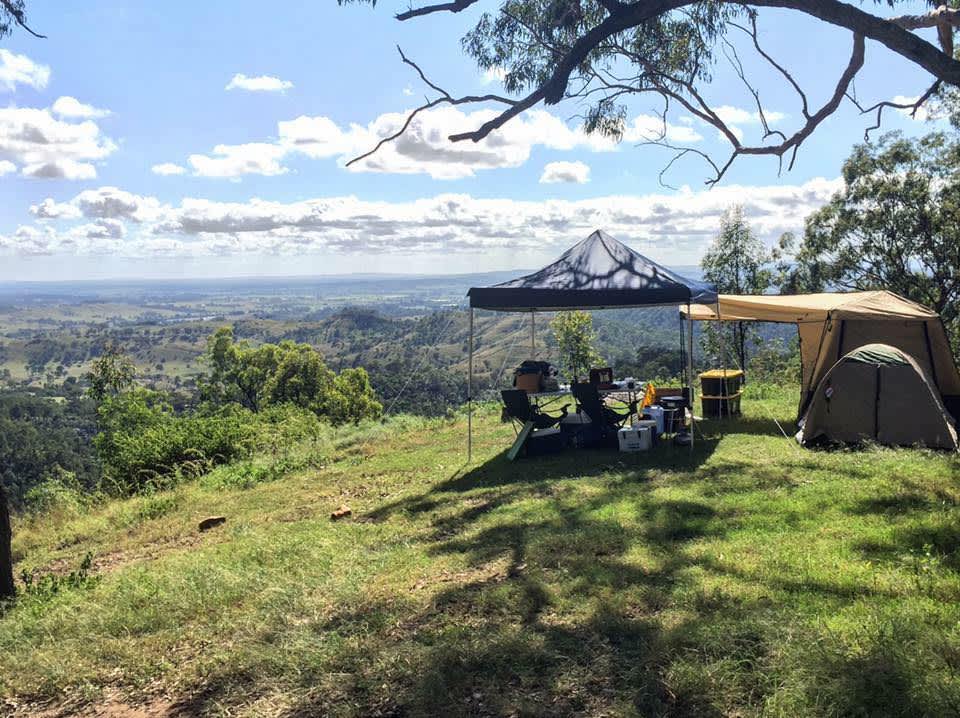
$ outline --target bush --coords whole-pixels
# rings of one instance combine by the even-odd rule
[[[103,465],[103,482],[108,492],[122,495],[172,484],[183,478],[195,478],[217,465],[248,455],[256,443],[256,427],[243,410],[227,409],[211,416],[190,415],[177,417],[164,395],[148,390],[138,389],[104,401],[99,410],[101,430],[94,441]]]
[[[55,511],[63,511],[71,513],[77,513],[91,502],[91,495],[72,472],[67,471],[57,466],[45,479],[28,490],[24,496],[25,507],[32,513],[49,513]]]
[[[105,489],[111,494],[126,495],[164,487],[205,474],[217,466],[248,457],[256,450],[269,450],[276,454],[293,443],[320,437],[325,429],[313,412],[289,405],[273,406],[257,414],[235,404],[177,416],[164,394],[143,389],[138,389],[104,401],[99,410],[101,430],[94,441],[103,465]]]

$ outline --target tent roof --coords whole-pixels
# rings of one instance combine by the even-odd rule
[[[856,292],[806,294],[785,296],[763,295],[719,295],[720,316],[724,320],[755,321],[790,323],[823,322],[829,315],[841,319],[853,319],[900,320],[907,319],[928,320],[937,318],[938,313],[886,290]],[[691,307],[690,316],[696,320],[716,320],[717,306],[700,303]]]
[[[602,231],[597,230],[564,253],[558,260],[534,273],[490,287],[471,288],[468,293],[471,307],[507,311],[542,311],[646,306],[695,302],[715,302],[717,296],[712,286],[685,278],[643,256]]]
[[[853,361],[873,365],[906,365],[910,363],[903,351],[890,345],[879,343],[872,343],[857,348],[845,355],[841,360]]]

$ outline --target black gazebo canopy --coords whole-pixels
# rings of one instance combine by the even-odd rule
[[[715,304],[718,300],[717,291],[708,284],[687,279],[647,258],[600,230],[596,230],[585,239],[573,246],[556,261],[534,273],[490,287],[470,288],[469,293],[468,428],[468,461],[472,460],[473,346],[473,309],[483,309],[505,312],[528,312],[531,316],[531,354],[535,353],[535,312],[580,309],[604,309],[666,305]],[[693,392],[692,326],[687,338],[687,381]]]
[[[600,230],[596,231],[568,250],[556,261],[534,273],[490,287],[471,288],[468,293],[471,308],[520,312],[650,306],[688,303],[711,304],[717,302],[717,294],[711,285],[685,278],[642,255]]]

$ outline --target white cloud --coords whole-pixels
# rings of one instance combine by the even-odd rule
[[[583,184],[589,182],[590,172],[590,167],[584,163],[579,161],[571,162],[560,161],[548,163],[545,167],[539,181],[541,183],[574,183]]]
[[[123,219],[138,222],[152,221],[160,219],[163,208],[161,204],[156,198],[138,195],[115,187],[106,186],[81,192],[69,203],[78,209],[83,217],[97,219]]]
[[[25,55],[19,55],[5,49],[0,48],[0,86],[8,91],[14,91],[17,85],[26,85],[38,90],[45,88],[49,81],[50,71],[49,67],[35,62]]]
[[[109,110],[97,108],[87,104],[82,103],[74,97],[68,96],[62,96],[55,101],[51,108],[54,113],[64,118],[85,119],[93,119],[105,117],[111,114]]]
[[[126,234],[126,226],[122,221],[114,219],[100,219],[95,222],[78,226],[71,230],[72,235],[89,239],[122,239]]]
[[[415,93],[414,92],[411,86],[409,85],[408,85],[403,88],[402,93],[405,96],[411,96]]]
[[[248,76],[242,73],[236,73],[225,87],[225,90],[230,90],[239,89],[254,92],[283,92],[294,87],[293,83],[274,76],[263,75],[259,76]]]
[[[749,111],[741,108],[725,105],[715,108],[716,115],[724,122],[730,124],[761,124],[761,119],[759,112],[755,111]],[[770,124],[781,121],[787,117],[785,113],[774,111],[765,111],[764,115]]]
[[[0,163],[0,176],[11,173],[15,172],[17,168],[15,164],[7,160],[2,160]]]
[[[22,256],[36,256],[53,254],[60,245],[56,232],[51,227],[41,227],[25,225],[20,225],[11,237],[4,238],[0,237],[0,246],[6,245],[15,253]]]
[[[608,138],[587,134],[543,110],[528,111],[479,142],[449,142],[448,135],[474,129],[497,114],[494,110],[465,113],[455,108],[437,108],[418,115],[401,137],[385,145],[374,155],[352,166],[350,170],[403,174],[425,173],[436,179],[454,179],[473,176],[479,170],[519,166],[527,161],[533,148],[539,146],[560,150],[585,149],[593,151],[613,151],[618,145]],[[342,164],[374,147],[378,141],[396,132],[406,120],[407,112],[382,114],[366,126],[357,124],[341,127],[326,116],[302,116],[278,123],[278,141],[216,146],[210,155],[194,154],[188,158],[197,176],[236,178],[246,174],[277,175],[289,171],[283,162],[299,155],[314,159],[335,158]]]
[[[683,122],[684,118],[680,118],[682,124],[665,123],[663,118],[653,115],[641,114],[628,123],[624,131],[623,141],[634,143],[639,143],[664,140],[671,143],[682,144],[692,144],[702,141],[703,137],[692,127],[689,121]]]
[[[103,159],[115,151],[116,145],[112,140],[101,135],[98,125],[91,120],[75,123],[55,118],[48,109],[8,107],[0,109],[0,159],[23,165],[22,175],[40,178],[89,179],[96,176],[96,170],[92,162]]]
[[[436,179],[455,179],[474,176],[478,170],[520,166],[527,161],[533,148],[539,146],[559,150],[586,149],[596,151],[612,151],[617,145],[607,138],[587,134],[570,126],[549,112],[538,110],[526,112],[479,142],[452,142],[447,138],[452,134],[475,129],[496,115],[492,109],[465,113],[455,108],[438,108],[416,116],[402,136],[384,146],[375,154],[352,166],[350,170],[405,174],[424,173]],[[374,147],[379,140],[395,133],[407,119],[407,112],[383,114],[364,127],[355,124],[343,130],[326,117],[301,117],[279,126],[280,141],[295,151],[314,158],[337,156],[341,164]]]
[[[58,203],[51,198],[46,198],[41,202],[30,207],[30,213],[41,219],[74,219],[79,218],[83,215],[81,211],[75,204],[67,203]]]
[[[51,200],[31,210],[41,221],[0,240],[10,252],[111,253],[124,256],[168,256],[181,257],[270,254],[295,256],[336,253],[392,254],[510,251],[559,252],[598,227],[654,257],[666,252],[697,255],[716,234],[722,213],[734,203],[742,203],[749,221],[765,241],[771,242],[784,231],[801,231],[806,215],[823,205],[841,185],[841,180],[815,179],[800,185],[758,186],[724,186],[696,192],[686,188],[673,193],[609,196],[580,200],[519,201],[510,199],[480,199],[462,194],[447,194],[406,202],[363,201],[353,197],[333,197],[286,203],[254,199],[244,202],[220,202],[202,198],[185,198],[179,206],[164,205],[157,200],[110,187],[82,192],[64,205],[79,210],[87,221],[55,229],[45,217],[67,218],[77,216]]]
[[[151,167],[151,171],[155,174],[163,176],[182,175],[187,171],[185,167],[169,162],[156,164]]]
[[[275,144],[265,143],[248,143],[239,145],[218,145],[213,149],[212,156],[199,154],[190,155],[189,162],[196,176],[226,178],[235,178],[248,174],[271,176],[283,174],[289,171],[279,163],[286,153],[286,148]]]
[[[93,164],[78,161],[68,158],[60,158],[47,161],[37,162],[25,165],[20,173],[24,176],[39,179],[56,179],[81,180],[94,179],[96,175],[96,170]]]

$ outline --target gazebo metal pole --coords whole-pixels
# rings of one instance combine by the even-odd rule
[[[725,352],[725,333],[721,318],[719,294],[718,293],[717,298],[716,306],[717,326],[719,330],[719,336],[720,352],[722,376],[720,385],[722,389],[720,393],[721,397],[727,396]],[[722,419],[724,412],[724,408],[723,397],[719,401],[719,414]],[[729,415],[729,404],[727,407],[727,415]]]
[[[531,353],[530,358],[535,360],[536,356],[536,349],[535,326],[535,310],[532,310],[530,314],[531,318]]]
[[[473,361],[474,339],[474,313],[472,305],[469,311],[469,339],[468,362],[468,463],[472,462],[472,424],[473,382]]]
[[[691,421],[690,434],[691,440],[690,444],[692,452],[695,437],[695,425],[694,413],[695,399],[693,381],[693,323],[691,313],[691,304],[688,299],[687,306],[688,342],[687,360],[688,364],[688,382],[690,401],[690,407]]]

